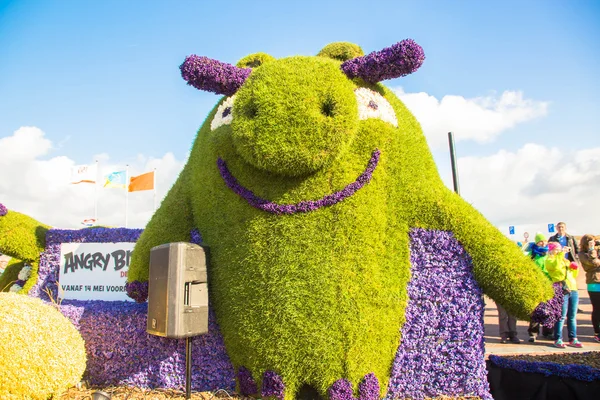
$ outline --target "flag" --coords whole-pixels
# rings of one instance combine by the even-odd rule
[[[96,219],[92,218],[88,218],[90,219],[84,219],[81,223],[82,225],[90,227],[96,224]]]
[[[96,183],[97,173],[97,163],[92,165],[79,165],[72,167],[71,178],[71,184],[88,183]]]
[[[104,185],[105,188],[126,188],[126,172],[124,169],[123,171],[119,171],[111,173],[110,174],[106,176],[106,179]]]
[[[131,177],[128,191],[131,192],[137,191],[152,190],[154,189],[154,171],[146,173],[138,176]]]

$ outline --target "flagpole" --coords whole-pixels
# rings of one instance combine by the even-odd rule
[[[157,195],[156,188],[156,168],[154,168],[153,181],[153,198],[154,208],[154,212],[156,212],[156,199]]]
[[[128,173],[128,163],[126,166],[126,171],[125,188],[126,192],[125,211],[125,228],[129,227],[128,226],[128,199],[129,187],[128,182],[129,178]]]
[[[98,216],[97,218],[98,208],[97,206],[98,202],[98,183],[99,163],[97,159],[96,161],[96,176],[94,182],[95,186],[94,205],[94,213],[95,225],[98,225]]]

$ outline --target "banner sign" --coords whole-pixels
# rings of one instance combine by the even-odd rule
[[[82,300],[129,301],[134,301],[126,295],[125,286],[132,251],[135,246],[135,242],[123,242],[119,243],[61,243],[59,279],[59,298],[63,299]]]

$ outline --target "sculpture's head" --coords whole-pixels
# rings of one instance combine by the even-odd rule
[[[180,67],[183,78],[191,85],[199,89],[227,96],[219,106],[209,126],[213,134],[227,134],[236,153],[243,161],[259,170],[284,177],[300,177],[310,175],[329,167],[345,153],[357,135],[361,122],[371,118],[378,118],[391,127],[398,127],[398,121],[395,111],[386,98],[383,87],[376,83],[384,80],[407,75],[418,69],[424,60],[423,49],[412,40],[407,39],[392,46],[365,56],[358,46],[348,43],[334,43],[327,46],[316,56],[299,56],[277,59],[261,52],[244,58],[235,66],[205,57],[190,55]],[[371,160],[365,158],[363,166],[375,168],[380,152],[376,146],[370,150]],[[226,168],[226,160],[219,158],[219,167],[224,179],[236,181]]]

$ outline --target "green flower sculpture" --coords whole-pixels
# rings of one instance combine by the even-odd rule
[[[537,306],[553,297],[553,288],[529,259],[468,203],[446,188],[440,178],[418,121],[392,92],[378,82],[414,72],[424,60],[423,49],[410,39],[366,56],[358,46],[346,43],[329,45],[317,57],[299,56],[277,59],[263,55],[245,57],[239,67],[203,57],[189,56],[181,67],[183,77],[194,87],[224,95],[198,132],[186,166],[136,244],[128,276],[131,285],[147,281],[150,249],[160,244],[189,240],[191,231],[197,228],[211,251],[209,271],[210,300],[223,335],[227,351],[240,376],[252,376],[261,388],[262,377],[271,370],[283,379],[286,398],[293,398],[303,385],[310,385],[325,397],[334,382],[347,378],[356,394],[361,380],[372,373],[379,381],[380,395],[384,395],[405,317],[408,298],[406,288],[410,278],[409,229],[420,228],[452,232],[472,258],[473,275],[484,292],[516,316],[527,320]],[[255,390],[250,378],[243,386]]]
[[[37,274],[39,266],[40,254],[44,251],[46,242],[46,233],[49,227],[26,215],[10,210],[9,212],[3,204],[0,204],[0,253],[13,257],[3,274],[0,275],[0,292],[5,291],[16,291],[19,293],[28,293],[37,281]],[[24,280],[22,274],[19,276],[20,271],[27,267],[31,268],[28,270],[27,279]],[[22,282],[22,286],[18,284]]]

